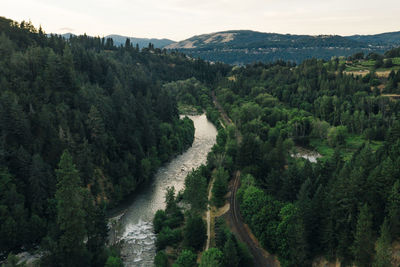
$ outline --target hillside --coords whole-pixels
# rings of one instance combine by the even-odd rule
[[[388,46],[388,45],[399,46],[400,44],[400,31],[396,31],[398,32],[391,32],[372,35],[358,35],[348,36],[347,38],[357,41],[363,42],[366,43],[373,45],[377,45]]]
[[[19,253],[40,246],[47,254],[42,258],[40,266],[104,266],[108,254],[104,247],[107,235],[105,208],[114,206],[137,189],[155,173],[159,166],[192,145],[194,130],[193,123],[187,119],[179,120],[176,96],[164,88],[163,84],[194,77],[205,83],[212,83],[218,73],[225,74],[224,66],[211,65],[203,61],[193,61],[178,53],[166,54],[157,49],[150,48],[139,51],[130,44],[116,47],[111,41],[85,35],[73,37],[68,40],[58,35],[47,35],[26,22],[18,23],[0,16],[0,104],[0,266],[9,252]],[[72,240],[69,244],[64,240]]]
[[[301,35],[280,34],[274,33],[266,33],[244,30],[238,31],[229,31],[206,34],[195,36],[183,41],[167,46],[165,48],[176,49],[186,48],[209,49],[221,48],[230,49],[244,49],[273,48],[279,48],[290,47],[294,48],[313,47],[367,47],[367,45],[363,43],[343,37],[335,35],[321,35],[317,36]]]
[[[268,62],[279,60],[293,61],[299,63],[306,59],[314,57],[318,58],[327,59],[340,56],[348,56],[358,52],[363,52],[366,54],[373,52],[381,53],[385,50],[400,44],[400,37],[399,33],[390,33],[367,36],[354,36],[346,37],[335,35],[320,35],[316,36],[269,33],[265,33],[245,30],[227,31],[200,35],[166,46],[167,49],[176,49],[189,55],[211,61],[221,61],[230,64],[245,64],[257,61]]]

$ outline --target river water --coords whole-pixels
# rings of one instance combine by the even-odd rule
[[[184,153],[180,155],[164,166],[159,169],[152,181],[138,192],[132,203],[126,210],[119,223],[119,234],[118,239],[124,242],[122,246],[121,255],[125,266],[153,266],[153,262],[156,251],[155,246],[155,236],[152,223],[154,215],[157,210],[165,208],[165,188],[169,186],[175,186],[175,193],[184,188],[184,180],[188,172],[206,163],[207,155],[216,141],[217,131],[213,124],[208,121],[205,115],[187,116],[193,120],[195,128],[195,138],[192,146]]]

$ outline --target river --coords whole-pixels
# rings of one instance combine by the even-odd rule
[[[164,198],[165,194],[165,188],[174,185],[176,192],[184,188],[184,181],[187,174],[192,170],[206,163],[207,155],[216,141],[217,130],[212,123],[208,121],[205,115],[197,115],[195,116],[187,116],[194,122],[195,130],[195,138],[193,144],[187,151],[173,159],[173,160],[159,169],[153,178],[152,182],[141,188],[134,198],[132,203],[126,209],[119,222],[119,235],[117,238],[122,241],[122,246],[121,255],[125,266],[153,266],[153,262],[156,251],[155,244],[155,238],[152,222],[154,215],[157,210],[165,208]]]

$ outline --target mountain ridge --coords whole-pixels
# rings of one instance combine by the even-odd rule
[[[163,48],[177,50],[197,59],[197,57],[214,62],[219,61],[230,64],[242,65],[258,61],[267,62],[279,60],[291,61],[299,63],[309,58],[320,58],[328,60],[333,57],[348,56],[358,52],[362,52],[368,54],[373,52],[378,53],[382,53],[387,50],[396,46],[400,46],[400,32],[392,32],[373,35],[355,35],[351,36],[329,35],[304,35],[290,34],[268,33],[246,30],[231,30],[193,36],[182,41],[168,45]]]
[[[384,51],[400,45],[400,31],[394,32],[390,32],[368,35],[354,35],[346,36],[325,34],[313,35],[269,33],[249,30],[229,30],[197,35],[178,42],[165,38],[161,39],[155,38],[141,38],[131,37],[113,34],[105,36],[105,38],[112,38],[115,45],[119,46],[125,44],[127,37],[133,45],[138,44],[140,48],[147,47],[150,42],[156,48],[172,50],[177,50],[195,58],[201,58],[213,62],[219,61],[230,64],[242,65],[258,61],[267,62],[279,60],[293,61],[299,63],[306,59],[315,57],[328,60],[333,57],[348,56],[358,52],[362,52],[368,54],[373,52],[378,53],[383,53]],[[62,35],[67,39],[71,34],[70,32]]]

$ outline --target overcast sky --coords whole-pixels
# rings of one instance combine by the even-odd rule
[[[17,21],[30,20],[36,26],[41,25],[46,32],[61,33],[71,32],[77,34],[87,33],[89,35],[104,36],[110,34],[117,34],[135,37],[142,37],[167,38],[178,41],[200,34],[226,30],[248,29],[264,32],[289,33],[296,34],[338,34],[342,35],[361,34],[372,34],[393,31],[400,31],[400,0],[248,0],[0,0],[0,15]]]

